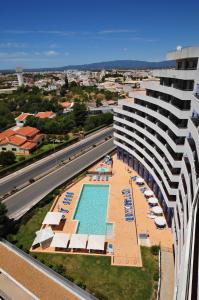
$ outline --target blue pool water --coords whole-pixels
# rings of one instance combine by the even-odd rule
[[[106,167],[97,167],[96,170],[98,172],[102,172],[100,173],[107,172],[109,169]]]
[[[81,192],[79,200],[74,217],[74,219],[79,221],[78,227],[77,229],[77,233],[86,234],[97,234],[102,235],[111,234],[112,227],[110,225],[106,223],[107,211],[108,199],[109,189],[109,185],[102,185],[84,184]]]

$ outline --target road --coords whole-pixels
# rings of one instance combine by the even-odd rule
[[[37,162],[30,165],[12,174],[0,179],[0,197],[11,191],[15,188],[23,185],[28,182],[31,178],[35,178],[48,171],[60,163],[61,161],[66,160],[70,157],[75,155],[89,147],[103,140],[108,136],[112,135],[113,131],[112,127],[100,131],[71,146],[54,153],[47,157],[42,159]]]
[[[61,184],[65,182],[80,172],[87,168],[93,163],[115,148],[113,142],[113,138],[96,147],[58,169],[25,188],[11,196],[7,198],[3,201],[6,205],[8,210],[8,216],[11,218],[17,219],[19,218],[32,207],[51,191]]]

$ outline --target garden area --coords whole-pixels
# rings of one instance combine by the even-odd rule
[[[155,291],[157,290],[158,270],[158,262],[157,249],[142,247],[141,249],[143,264],[143,268],[125,267],[121,267],[111,266],[111,261],[109,257],[62,254],[30,254],[37,259],[63,276],[72,281],[79,286],[93,294],[99,299],[113,299],[115,300],[126,299],[146,300],[155,299]],[[44,198],[42,202],[25,216],[21,219],[20,223],[16,225],[14,233],[8,235],[8,240],[15,244],[18,247],[28,253],[35,236],[35,231],[39,230],[44,217],[49,210],[56,195],[60,193],[59,189],[56,190]]]

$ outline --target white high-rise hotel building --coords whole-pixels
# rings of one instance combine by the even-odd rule
[[[174,299],[182,300],[187,299],[199,299],[198,294],[199,279],[198,275],[199,265],[199,180],[199,66],[199,47],[190,47],[167,53],[168,59],[176,60],[176,69],[154,70],[154,76],[159,77],[160,81],[143,81],[143,87],[147,90],[143,93],[131,93],[131,100],[119,100],[119,106],[115,109],[114,124],[114,142],[117,147],[117,156],[136,170],[146,181],[157,196],[165,214],[168,224],[172,229],[174,245],[175,275],[175,282]]]

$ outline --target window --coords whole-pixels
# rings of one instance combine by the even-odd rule
[[[8,150],[4,147],[2,147],[2,150],[4,151]]]
[[[16,151],[16,148],[12,148],[12,151]]]

